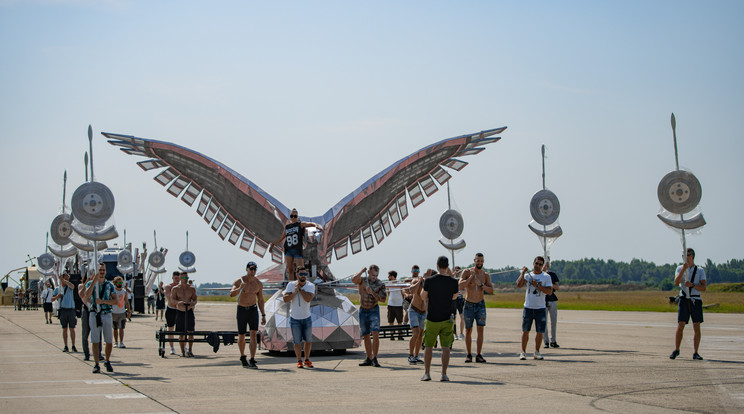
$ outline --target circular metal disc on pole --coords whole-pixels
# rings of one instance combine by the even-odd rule
[[[684,214],[694,210],[702,198],[702,189],[699,181],[691,172],[679,170],[675,170],[665,175],[658,185],[657,194],[659,201],[663,208],[672,213],[677,214]]]
[[[457,210],[450,209],[445,211],[440,218],[439,226],[441,234],[446,238],[452,240],[458,238],[462,233],[464,229],[464,221],[462,216]]]
[[[117,265],[121,267],[126,268],[130,266],[133,262],[133,257],[129,250],[122,250],[117,256]]]
[[[179,263],[184,267],[188,268],[192,267],[195,263],[196,258],[194,253],[189,251],[185,251],[180,254],[179,259]]]
[[[560,204],[558,198],[551,190],[543,189],[534,194],[530,202],[530,212],[533,219],[538,223],[542,225],[549,225],[553,223],[557,220],[560,213]]]
[[[83,184],[76,189],[72,197],[71,204],[74,217],[85,225],[96,226],[103,225],[113,215],[115,203],[113,194],[108,187],[101,183],[97,182],[89,182]]]
[[[156,251],[149,255],[148,262],[152,267],[157,268],[161,267],[164,265],[165,261],[165,256],[162,252]]]
[[[71,224],[73,219],[71,215],[65,213],[59,215],[55,217],[51,225],[50,233],[52,238],[54,242],[62,246],[66,245],[70,243],[70,237],[72,233],[72,229]]]
[[[45,271],[52,269],[55,263],[55,257],[48,253],[44,253],[37,258],[38,266],[41,269]]]

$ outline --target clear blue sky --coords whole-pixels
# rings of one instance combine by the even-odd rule
[[[538,239],[528,230],[530,197],[541,188],[540,144],[547,145],[547,184],[561,200],[564,235],[552,246],[553,259],[601,258],[627,261],[637,258],[664,264],[681,260],[680,238],[655,217],[660,207],[655,193],[659,180],[674,167],[670,112],[676,113],[681,166],[691,169],[703,184],[701,208],[709,224],[688,242],[698,251],[698,262],[741,258],[744,224],[738,207],[744,203],[741,191],[743,135],[739,124],[744,103],[742,1],[413,2],[95,1],[0,1],[0,121],[3,237],[0,260],[6,271],[21,266],[26,255],[42,254],[47,230],[61,207],[63,171],[68,170],[68,198],[84,178],[83,155],[87,148],[86,126],[92,124],[95,134],[96,178],[110,187],[116,196],[116,224],[137,245],[146,240],[152,248],[152,229],[158,230],[158,245],[168,247],[167,268],[173,271],[189,230],[189,248],[197,254],[197,282],[229,282],[244,271],[246,261],[258,258],[220,239],[192,210],[168,194],[134,163],[142,159],[122,154],[97,133],[104,131],[170,141],[204,153],[233,168],[303,215],[317,216],[384,167],[420,148],[447,137],[507,125],[502,141],[468,160],[471,164],[451,179],[452,193],[465,218],[466,249],[455,260],[469,264],[475,251],[484,252],[487,267],[526,266],[540,250]],[[439,245],[438,217],[446,208],[446,193],[441,191],[411,213],[409,218],[376,248],[331,264],[338,278],[372,263],[406,274],[413,262],[428,268],[444,250]]]

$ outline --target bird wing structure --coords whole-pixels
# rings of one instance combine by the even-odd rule
[[[172,143],[118,134],[103,132],[109,143],[120,148],[125,153],[147,158],[137,163],[144,171],[159,170],[154,180],[166,188],[171,195],[178,197],[189,206],[197,205],[196,211],[221,238],[247,251],[253,246],[253,252],[263,258],[270,242],[279,238],[288,219],[290,209],[248,179],[218,161],[193,150]],[[318,247],[327,264],[334,252],[337,260],[347,257],[350,246],[353,254],[360,252],[363,244],[368,251],[381,241],[409,215],[408,201],[415,208],[421,204],[451,178],[450,171],[461,171],[468,163],[458,158],[481,153],[486,145],[501,140],[496,136],[507,128],[502,127],[446,139],[427,146],[397,161],[371,178],[341,200],[324,214],[316,217],[301,217],[302,221],[312,221],[324,227],[324,233]]]

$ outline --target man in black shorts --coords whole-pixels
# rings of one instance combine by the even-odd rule
[[[194,307],[197,303],[197,298],[196,289],[188,284],[188,276],[187,272],[180,272],[181,279],[180,284],[174,287],[171,291],[171,295],[177,304],[176,331],[180,332],[193,333],[195,329],[195,324]],[[180,335],[180,345],[183,357],[194,357],[192,352],[193,344],[193,334],[189,335],[189,347],[187,352],[185,349],[185,335]]]
[[[241,355],[240,360],[243,366],[249,368],[256,369],[257,367],[255,356],[257,348],[257,333],[259,325],[258,314],[260,310],[261,316],[261,325],[265,325],[266,321],[265,317],[263,291],[262,293],[263,284],[255,277],[257,270],[257,264],[251,260],[246,267],[246,274],[235,281],[230,292],[231,297],[238,296],[238,303],[236,315],[238,332],[239,336],[238,340],[238,344]],[[249,349],[251,356],[250,360],[246,360],[245,349],[245,338],[247,327],[249,328],[250,336],[250,340]]]
[[[703,315],[703,306],[700,293],[706,291],[707,287],[707,282],[705,272],[703,268],[694,264],[695,252],[692,248],[687,248],[686,253],[686,261],[676,269],[674,282],[675,286],[679,286],[681,290],[678,306],[678,323],[675,338],[675,349],[670,356],[670,359],[675,359],[680,353],[680,346],[682,341],[684,328],[688,324],[690,319],[692,319],[694,336],[693,341],[694,352],[692,356],[694,360],[703,360],[699,353],[699,347],[701,339],[701,331],[700,324],[704,322]]]
[[[167,303],[165,314],[166,327],[168,331],[173,331],[175,328],[177,312],[177,301],[174,300],[172,296],[172,289],[179,284],[180,272],[175,270],[172,275],[172,282],[164,287],[165,296]],[[175,352],[173,342],[170,342],[170,354],[175,356]]]

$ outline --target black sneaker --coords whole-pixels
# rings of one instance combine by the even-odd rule
[[[108,372],[112,372],[114,371],[112,366],[110,362],[111,361],[105,361],[104,365],[105,365],[107,373]]]
[[[100,366],[97,364],[96,364],[93,369],[92,373],[100,373]]]
[[[680,353],[679,350],[674,350],[669,357],[671,359],[675,359],[678,355],[679,357]]]
[[[248,367],[249,365],[245,355],[244,355],[240,357],[240,360],[243,367]]]
[[[84,361],[89,361],[90,359],[90,355],[85,355],[84,357]]]
[[[69,350],[67,346],[65,346],[62,351],[62,352],[66,352],[65,353],[69,352]]]
[[[694,353],[692,357],[693,357],[694,360],[703,360],[703,357],[701,356],[696,352],[697,353]]]
[[[105,360],[105,356],[102,354],[100,354],[99,357],[99,361],[103,361]]]
[[[372,359],[372,365],[375,367],[381,367],[381,366],[378,361],[376,357]]]
[[[72,347],[72,352],[77,353],[78,351],[74,345]]]
[[[476,356],[475,361],[478,363],[486,363],[486,360],[482,357],[483,356],[479,354],[477,355]]]
[[[370,358],[365,358],[365,359],[361,364],[360,362],[359,366],[372,366],[373,364],[372,360],[368,359]]]
[[[467,354],[466,358],[465,359],[465,363],[471,363],[472,361],[472,354]]]
[[[251,358],[248,362],[248,368],[256,369],[258,368],[255,359]]]
[[[553,348],[560,348],[560,347],[556,342],[552,342],[551,344],[550,342],[550,347]]]

